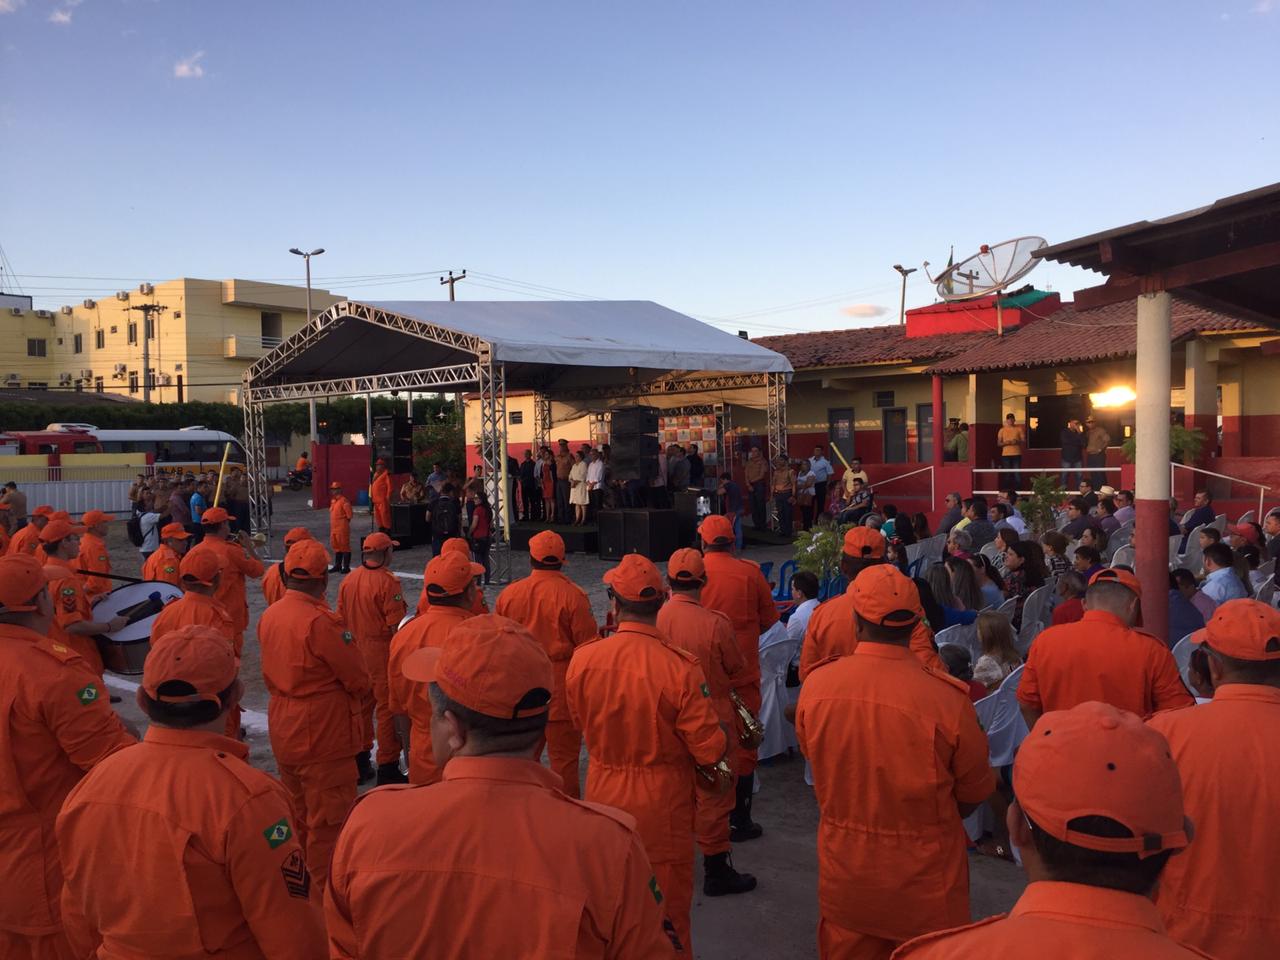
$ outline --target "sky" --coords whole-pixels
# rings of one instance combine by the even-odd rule
[[[309,0],[0,0],[0,232],[6,290],[22,289],[48,308],[138,283],[184,276],[301,281],[302,263],[287,248],[326,248],[313,264],[316,285],[365,299],[443,299],[442,271],[468,269],[457,296],[472,299],[645,298],[751,336],[896,322],[901,286],[893,264],[939,267],[988,243],[1035,234],[1054,242],[1191,208],[1280,179],[1280,0],[937,3],[557,0],[459,3]],[[1063,293],[1102,282],[1097,275],[1046,264],[1027,280]],[[907,307],[932,303],[936,294],[920,269],[908,282]]]

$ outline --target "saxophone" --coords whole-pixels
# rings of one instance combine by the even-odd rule
[[[732,768],[726,759],[722,759],[713,764],[701,765],[696,768],[698,776],[698,786],[714,795],[722,795],[733,787],[737,779]]]
[[[741,746],[747,750],[753,750],[759,747],[764,738],[765,730],[763,723],[752,713],[736,691],[730,689],[730,698],[739,719],[741,725],[738,736]]]

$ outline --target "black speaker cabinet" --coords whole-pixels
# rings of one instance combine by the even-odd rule
[[[646,484],[658,477],[659,464],[656,456],[621,459],[615,457],[610,460],[610,468],[613,479],[623,481],[638,480]]]
[[[698,522],[697,507],[698,500],[704,496],[708,499],[711,513],[721,513],[721,498],[715,491],[697,490],[690,490],[672,493],[673,506],[678,519],[678,540],[681,545],[686,546],[694,544]]]
[[[400,542],[403,548],[431,542],[430,528],[427,518],[427,508],[425,504],[412,504],[392,503],[392,539]]]
[[[632,460],[649,457],[656,458],[660,452],[660,444],[656,435],[636,434],[621,436],[615,434],[610,446],[611,462]]]
[[[657,434],[659,427],[659,412],[657,408],[636,406],[638,407],[616,408],[611,413],[611,423],[610,427],[611,443],[616,446],[617,438],[638,434]]]
[[[656,562],[666,561],[678,546],[678,528],[676,510],[654,510],[626,509],[624,510],[601,511],[598,516],[600,558],[608,560],[618,560],[630,553],[637,553]]]
[[[375,458],[385,460],[391,473],[396,474],[412,473],[412,423],[406,416],[380,416],[374,419],[374,431],[373,442]]]

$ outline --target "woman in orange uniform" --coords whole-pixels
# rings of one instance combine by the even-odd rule
[[[350,524],[353,514],[352,507],[349,501],[343,494],[341,484],[337,481],[330,483],[330,531],[331,549],[335,555],[330,573],[350,572],[351,547],[350,542]]]
[[[392,487],[391,478],[385,460],[379,459],[376,464],[374,476],[370,489],[370,498],[372,505],[376,528],[390,536],[391,530],[391,509]]]

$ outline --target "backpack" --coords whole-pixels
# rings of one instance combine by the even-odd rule
[[[142,547],[144,540],[140,523],[140,516],[134,515],[129,518],[126,522],[126,530],[129,541],[136,547]]]
[[[456,498],[441,496],[435,500],[431,507],[431,527],[433,535],[446,538],[459,535],[460,504]]]

